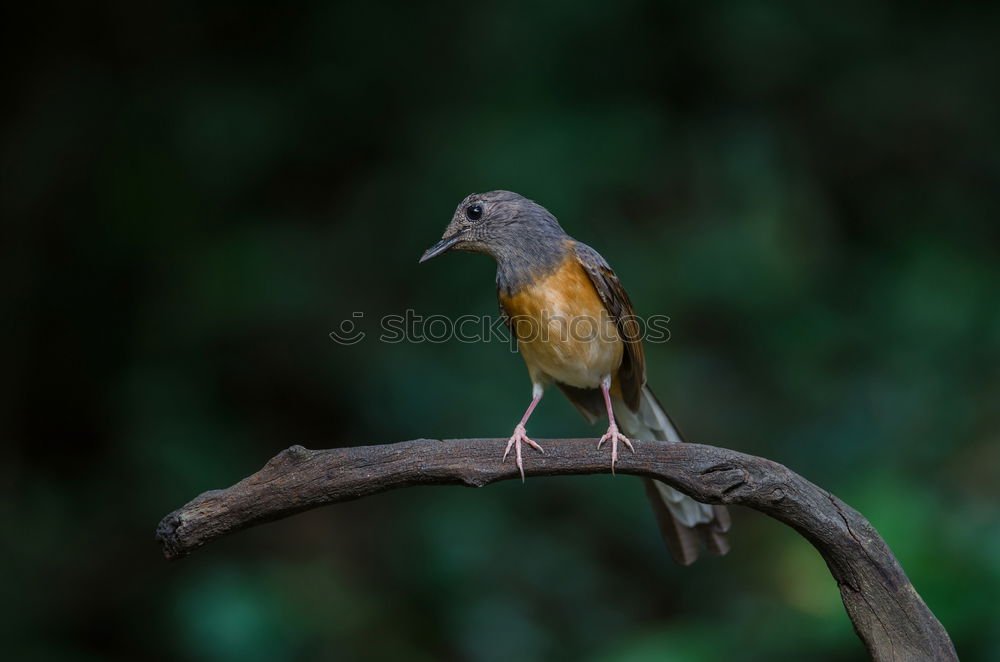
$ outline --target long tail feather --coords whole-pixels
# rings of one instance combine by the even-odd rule
[[[702,546],[711,554],[722,555],[730,551],[726,533],[730,527],[730,518],[726,507],[703,504],[661,482],[646,478],[645,486],[663,537],[675,560],[682,565],[689,565],[698,559]],[[683,443],[684,438],[648,386],[643,386],[638,411],[633,412],[619,399],[614,399],[613,404],[616,420],[627,437],[651,440],[663,440],[669,443]]]

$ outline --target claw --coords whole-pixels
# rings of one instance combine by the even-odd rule
[[[630,440],[624,435],[620,433],[615,423],[612,423],[605,434],[598,440],[597,448],[600,449],[605,441],[611,440],[611,462],[612,474],[615,474],[615,467],[618,457],[618,453],[617,446],[619,441],[623,442],[634,454],[634,448]]]
[[[540,453],[544,454],[542,447],[526,436],[526,429],[522,424],[518,424],[509,440],[502,458],[504,463],[513,446],[515,452],[516,464],[518,468],[523,482],[525,479],[521,448],[522,441]]]

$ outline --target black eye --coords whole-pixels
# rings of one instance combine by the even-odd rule
[[[482,205],[477,203],[470,205],[466,208],[466,215],[469,220],[476,221],[480,220],[482,218],[483,210]]]

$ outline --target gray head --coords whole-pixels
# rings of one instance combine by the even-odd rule
[[[499,190],[467,196],[458,206],[441,240],[424,253],[420,263],[452,250],[484,253],[496,258],[499,269],[522,268],[533,270],[549,265],[553,255],[561,255],[568,238],[553,215],[542,206],[513,192]]]

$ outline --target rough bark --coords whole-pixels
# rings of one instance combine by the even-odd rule
[[[864,517],[834,496],[774,461],[708,445],[635,441],[635,454],[625,452],[618,462],[617,473],[654,477],[705,503],[747,506],[791,526],[810,542],[824,558],[838,586],[853,627],[874,660],[958,660],[947,633],[924,603],[884,541]],[[418,485],[458,485],[481,487],[497,481],[519,477],[513,462],[500,463],[497,452],[507,440],[495,439],[417,440],[385,445],[318,450],[294,446],[278,454],[259,471],[227,489],[207,492],[162,519],[156,534],[167,559],[182,557],[210,541],[242,529],[328,504],[352,500],[387,490]],[[609,473],[608,453],[595,450],[592,439],[540,440],[546,451],[543,456],[529,450],[525,463],[527,477]]]

